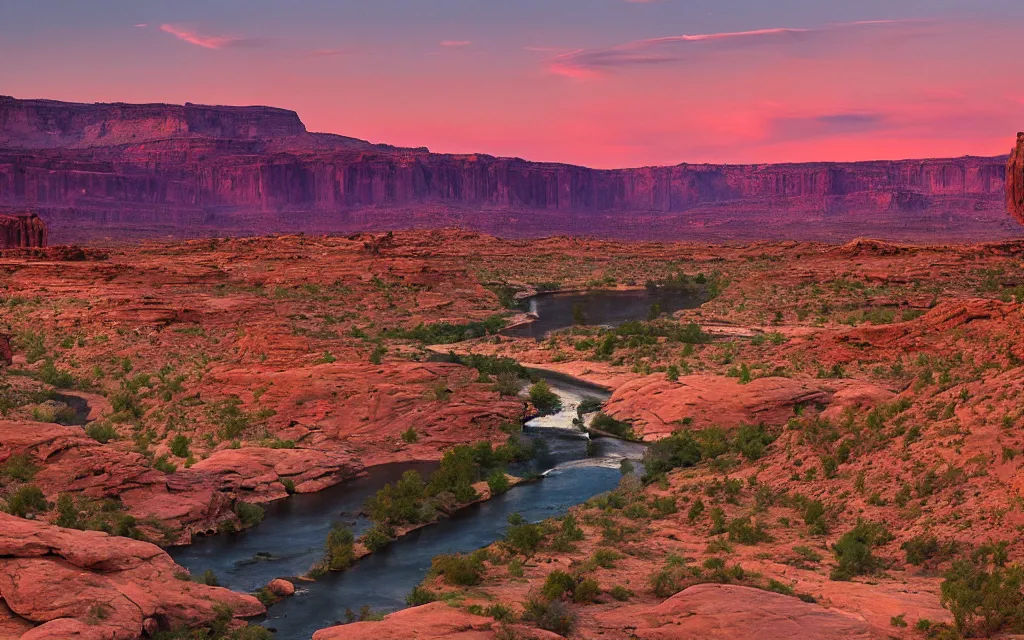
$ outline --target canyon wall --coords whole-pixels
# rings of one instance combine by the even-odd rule
[[[1024,225],[1024,132],[1017,134],[1017,144],[1012,152],[1006,168],[1006,200],[1008,211],[1020,222]]]
[[[0,208],[31,208],[45,216],[62,240],[80,240],[76,235],[105,229],[112,235],[247,233],[275,231],[343,231],[456,224],[514,237],[575,232],[631,238],[743,237],[755,218],[763,235],[803,239],[839,233],[847,237],[878,227],[905,234],[935,231],[957,237],[965,225],[964,235],[1015,235],[1016,229],[1004,215],[1005,157],[775,165],[687,165],[608,170],[479,155],[453,155],[379,145],[341,136],[308,133],[294,112],[264,107],[204,107],[193,105],[86,105],[1,98],[0,103]]]
[[[0,249],[21,248],[35,248],[47,246],[48,233],[46,226],[38,216],[33,214],[26,215],[0,215]]]

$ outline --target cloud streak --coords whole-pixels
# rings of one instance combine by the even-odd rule
[[[891,35],[906,36],[919,32],[935,22],[922,20],[910,21],[867,21],[832,24],[816,28],[776,28],[746,31],[673,36],[634,41],[606,48],[580,49],[549,58],[545,63],[550,73],[575,78],[591,78],[601,76],[616,68],[647,66],[689,62],[709,54],[751,48],[769,49],[799,52],[802,46],[836,43],[845,37],[887,32]]]
[[[457,48],[470,46],[472,43],[472,41],[466,40],[444,40],[439,43],[441,47],[452,48]]]
[[[192,27],[185,25],[165,23],[160,25],[160,30],[171,35],[184,42],[206,49],[220,49],[232,47],[249,46],[256,44],[256,40],[233,35],[217,35],[205,34]]]

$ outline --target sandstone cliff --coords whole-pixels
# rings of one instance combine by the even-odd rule
[[[1006,193],[1008,210],[1019,222],[1024,223],[1024,132],[1017,134],[1017,143],[1011,154],[1006,170]]]
[[[425,149],[402,149],[339,136],[308,133],[294,112],[262,107],[204,107],[193,105],[88,105],[1,98],[0,103],[0,207],[31,207],[44,213],[61,241],[78,240],[91,229],[117,230],[113,235],[236,233],[279,231],[345,231],[400,227],[459,225],[510,236],[580,233],[635,238],[742,236],[754,230],[762,236],[816,237],[851,236],[879,227],[900,237],[934,229],[959,239],[1016,233],[1003,216],[1004,157],[777,165],[687,165],[608,170],[479,155],[432,154]]]
[[[26,215],[0,215],[0,249],[46,247],[48,234],[46,226],[40,218],[34,214]]]

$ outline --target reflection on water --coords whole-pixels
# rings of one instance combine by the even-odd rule
[[[699,294],[657,289],[636,290],[600,290],[588,292],[540,294],[529,299],[529,310],[538,316],[537,321],[509,328],[501,332],[505,336],[541,339],[549,332],[567,328],[582,320],[582,324],[617,326],[627,321],[644,319],[655,304],[661,312],[670,313],[678,310],[699,307],[705,299]]]

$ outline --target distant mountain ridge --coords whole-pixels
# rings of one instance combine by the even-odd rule
[[[400,148],[337,135],[309,133],[295,112],[277,108],[146,104],[84,104],[0,97],[0,211],[34,210],[48,221],[52,241],[279,232],[342,232],[416,227],[461,226],[506,236],[530,236],[569,233],[636,239],[744,240],[762,238],[845,240],[860,234],[906,240],[972,240],[1016,237],[1020,229],[1005,213],[1006,157],[761,165],[689,165],[609,170],[481,155],[432,154],[426,148]]]

